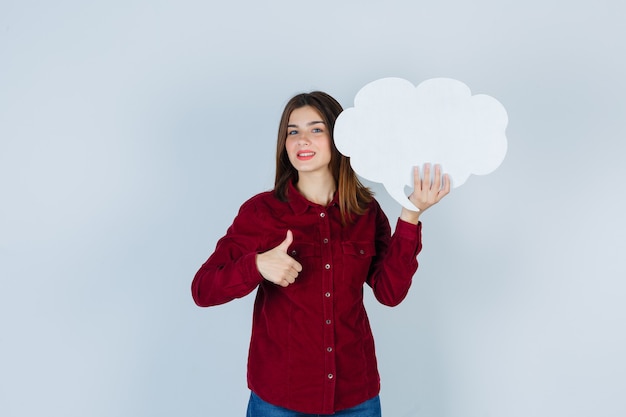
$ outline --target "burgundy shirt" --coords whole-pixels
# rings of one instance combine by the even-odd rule
[[[415,225],[399,220],[392,237],[387,217],[374,199],[365,215],[357,216],[354,222],[343,227],[336,198],[327,206],[316,205],[306,199],[291,185],[288,190],[289,202],[280,202],[271,191],[260,194],[244,203],[226,235],[218,241],[215,251],[196,274],[192,284],[192,294],[197,306],[218,305],[244,296],[257,289],[248,362],[248,387],[263,399],[272,404],[304,413],[327,414],[357,405],[376,396],[380,389],[373,337],[363,302],[363,289],[365,282],[371,287],[378,301],[389,306],[397,305],[405,298],[417,267],[416,257],[421,248],[421,224]],[[293,231],[294,240],[288,251],[304,268],[294,283],[284,288],[264,279],[256,269],[255,256],[275,247],[284,240],[288,229]]]

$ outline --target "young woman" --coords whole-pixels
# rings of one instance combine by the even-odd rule
[[[363,303],[363,286],[368,283],[379,302],[391,306],[399,304],[407,294],[417,267],[416,257],[421,248],[421,213],[441,200],[450,190],[450,179],[436,166],[432,177],[430,165],[426,165],[421,176],[418,168],[414,169],[414,189],[409,199],[416,207],[415,212],[403,208],[393,235],[387,218],[369,190],[360,183],[351,167],[349,158],[340,154],[335,146],[332,134],[335,120],[342,110],[340,104],[325,92],[296,95],[287,103],[280,122],[277,145],[275,187],[273,191],[259,194],[244,203],[225,236],[218,241],[215,251],[196,274],[191,287],[194,300],[198,306],[218,305],[244,296],[257,289],[248,362],[248,385],[252,392],[248,408],[248,417],[330,415],[369,417],[380,416],[379,390],[380,386],[372,334]]]

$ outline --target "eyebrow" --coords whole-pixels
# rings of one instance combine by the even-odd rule
[[[308,123],[307,122],[307,126],[311,126],[315,124],[326,124],[322,121],[312,121]],[[287,127],[298,127],[298,125],[292,124],[288,124]]]

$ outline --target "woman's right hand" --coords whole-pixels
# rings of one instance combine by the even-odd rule
[[[293,241],[293,233],[288,229],[285,240],[274,248],[266,252],[256,255],[256,263],[257,269],[262,276],[267,280],[283,287],[286,287],[294,282],[298,275],[302,270],[302,265],[293,258],[287,254],[288,249]]]

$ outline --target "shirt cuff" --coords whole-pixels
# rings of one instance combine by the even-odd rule
[[[242,257],[241,261],[243,263],[245,270],[245,281],[252,284],[257,284],[263,281],[263,277],[258,270],[256,263],[256,259],[257,253],[253,252]]]
[[[398,218],[395,231],[395,235],[399,237],[407,239],[414,240],[418,239],[421,233],[422,224],[420,220],[417,225],[410,223]]]

